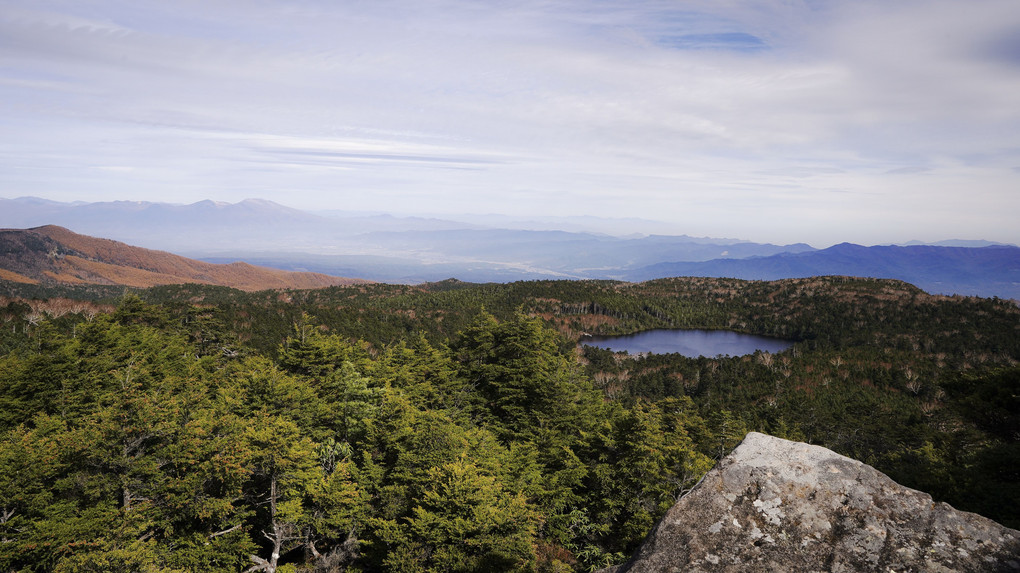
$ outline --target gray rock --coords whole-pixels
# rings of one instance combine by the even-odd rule
[[[1009,529],[979,515],[956,510],[947,504],[934,502],[929,495],[899,485],[875,469],[821,447],[794,442],[752,432],[663,517],[628,563],[605,571],[619,573],[670,572],[883,572],[1020,572],[1020,531]]]

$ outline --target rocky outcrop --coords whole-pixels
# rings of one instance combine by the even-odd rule
[[[629,563],[608,570],[617,573],[674,572],[858,572],[1020,572],[1020,533],[975,514],[959,511],[946,504],[934,502],[928,494],[903,487],[870,466],[819,447],[750,432],[743,442],[670,510],[651,533]]]

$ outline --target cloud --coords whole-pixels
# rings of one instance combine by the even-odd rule
[[[781,226],[820,236],[819,218],[846,217],[846,234],[857,225],[878,241],[881,230],[861,220],[885,208],[906,209],[922,187],[940,195],[927,205],[949,205],[970,215],[959,220],[997,219],[1004,206],[1015,206],[1015,156],[1020,144],[1018,18],[1012,0],[743,2],[735,0],[527,1],[499,5],[453,0],[340,3],[314,0],[255,4],[230,0],[214,3],[75,3],[17,0],[0,17],[0,122],[0,183],[18,194],[107,193],[104,198],[134,198],[148,191],[191,199],[239,199],[257,193],[300,206],[342,207],[354,199],[365,209],[387,209],[398,195],[405,209],[638,216],[706,227],[693,234],[742,236],[741,229],[756,229],[764,241]],[[955,225],[947,210],[912,219],[911,238],[937,226]],[[1018,242],[1013,225],[1002,225],[995,239]],[[994,229],[969,223],[971,228],[945,231],[953,236]],[[849,235],[798,240],[869,240]],[[987,186],[988,193],[971,194],[974,181]],[[852,210],[839,197],[855,196]],[[358,189],[357,198],[336,189]]]
[[[930,171],[931,169],[927,167],[923,166],[907,166],[888,170],[884,173],[891,175],[910,174],[922,173]]]

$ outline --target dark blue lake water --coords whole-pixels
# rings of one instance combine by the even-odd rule
[[[701,356],[712,357],[721,355],[740,356],[753,353],[758,350],[774,353],[785,350],[793,346],[792,342],[760,336],[721,330],[660,329],[651,330],[624,336],[597,336],[581,338],[580,344],[609,349],[616,352],[625,351],[631,354],[648,353],[660,354],[677,353],[693,358]]]

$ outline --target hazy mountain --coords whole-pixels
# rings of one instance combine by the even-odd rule
[[[1003,243],[983,240],[971,240],[952,239],[928,243],[916,240],[906,242],[897,246],[935,246],[958,247],[979,248],[989,246],[1016,246]]]
[[[739,260],[723,259],[701,262],[680,262],[655,264],[626,273],[627,279],[637,281],[668,276],[700,276],[768,280],[826,275],[842,275],[905,280],[931,293],[988,296],[1020,299],[1020,248],[1013,246],[990,246],[978,248],[926,246],[866,246],[844,243],[818,251],[798,253],[788,253]]]
[[[268,200],[248,199],[235,204],[203,201],[188,205],[125,201],[86,203],[61,203],[30,197],[0,200],[0,227],[25,228],[53,224],[150,248],[189,252],[296,251],[325,254],[416,256],[428,252],[440,257],[448,254],[452,263],[466,255],[479,261],[494,253],[503,258],[556,259],[560,254],[543,253],[544,247],[572,243],[580,247],[604,249],[613,244],[630,254],[606,253],[615,260],[610,266],[674,260],[707,260],[719,257],[741,257],[812,249],[802,244],[785,247],[763,246],[749,241],[663,234],[670,224],[636,219],[611,219],[591,217],[548,217],[518,218],[493,215],[479,216],[451,215],[449,219],[326,211],[316,214],[286,207]],[[648,249],[676,248],[665,258],[642,252]],[[619,228],[628,228],[622,236],[597,230]]]
[[[602,278],[638,280],[684,275],[771,279],[837,274],[906,280],[930,292],[1020,298],[1019,250],[1016,246],[990,245],[987,241],[945,241],[938,245],[878,246],[872,247],[844,244],[817,251],[807,244],[773,245],[738,240],[655,234],[620,236],[576,229],[608,228],[609,220],[585,217],[563,218],[543,217],[523,218],[488,216],[461,220],[336,212],[315,214],[252,198],[235,204],[204,201],[188,205],[124,201],[93,203],[61,203],[34,198],[0,199],[0,227],[30,227],[54,224],[92,235],[217,263],[243,261],[286,270],[305,271],[391,282],[413,283],[454,278],[477,283],[550,278]],[[644,221],[620,219],[626,226],[639,227]]]
[[[147,287],[164,284],[197,283],[227,286],[245,290],[259,290],[273,288],[319,288],[328,286],[366,282],[356,279],[349,279],[313,273],[299,273],[259,267],[239,262],[223,265],[194,260],[164,252],[135,247],[120,242],[77,234],[62,227],[50,225],[31,229],[0,229],[0,279],[29,284],[93,284]]]
[[[370,214],[343,216],[335,211],[326,217],[290,208],[269,201],[250,199],[234,204],[204,201],[188,205],[141,202],[60,203],[30,198],[0,200],[0,226],[20,228],[54,224],[140,246],[171,251],[202,259],[246,258],[259,253],[306,253],[320,255],[367,256],[392,259],[390,266],[415,267],[396,276],[433,276],[439,264],[454,274],[471,269],[507,269],[510,274],[476,275],[476,279],[501,280],[546,276],[569,277],[602,276],[663,261],[698,261],[724,257],[743,257],[812,250],[808,245],[763,245],[746,241],[659,235],[619,237],[601,233],[509,228],[488,228],[483,225],[441,219]],[[546,224],[553,225],[553,218],[544,218]]]
[[[214,249],[244,245],[272,244],[276,246],[312,240],[333,225],[328,220],[265,200],[251,199],[234,204],[205,201],[187,205],[124,201],[89,203],[66,203],[42,202],[33,198],[0,200],[0,226],[10,228],[28,228],[50,224],[64,226],[86,234],[118,240],[148,248],[178,251],[194,248]]]

